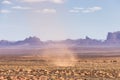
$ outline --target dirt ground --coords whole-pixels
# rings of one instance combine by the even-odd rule
[[[71,62],[68,58],[67,61],[61,62],[58,61],[58,63],[63,63],[65,64],[69,62],[70,65],[65,66],[67,65],[60,66],[53,63],[52,62],[56,59],[49,60],[51,59],[46,59],[45,57],[37,56],[38,55],[30,56],[18,56],[14,55],[8,56],[5,55],[3,56],[4,55],[0,56],[0,80],[120,80],[120,57],[118,56],[107,56],[93,57],[89,56],[85,57],[86,56],[82,57],[83,56],[76,57],[77,59]],[[57,64],[57,61],[56,62]]]

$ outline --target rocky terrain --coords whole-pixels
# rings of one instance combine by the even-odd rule
[[[37,59],[36,57],[11,57],[7,58],[0,58],[0,80],[120,80],[120,58],[118,57],[108,57],[90,58],[79,58],[75,65],[73,66],[57,66],[49,62],[50,61],[42,60],[41,58]]]

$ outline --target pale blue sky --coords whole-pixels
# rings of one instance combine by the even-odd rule
[[[103,39],[105,39],[108,32],[120,31],[120,0],[0,0],[0,41],[1,39],[12,40],[20,40],[30,36],[36,36],[40,38],[42,40],[61,40],[69,38],[74,39],[85,38],[85,36],[88,36],[92,38],[105,40]]]

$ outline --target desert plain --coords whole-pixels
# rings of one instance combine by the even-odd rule
[[[77,48],[68,48],[70,49],[62,48],[58,48],[36,49],[12,49],[14,48],[8,49],[9,48],[4,49],[0,49],[0,80],[120,80],[120,48],[108,47],[99,47],[101,48],[93,47],[79,47]]]

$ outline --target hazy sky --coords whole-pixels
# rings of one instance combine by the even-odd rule
[[[12,40],[20,40],[30,36],[36,36],[40,38],[42,40],[60,40],[69,38],[74,39],[85,38],[86,35],[92,38],[101,39],[105,39],[108,32],[120,31],[120,0],[0,0],[0,41],[1,39]]]

